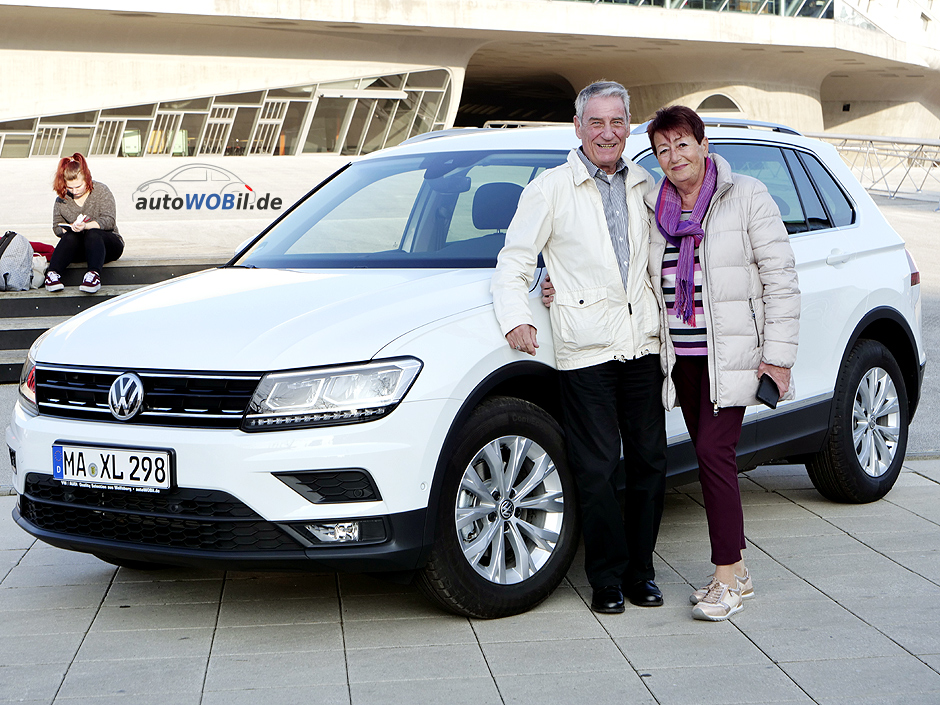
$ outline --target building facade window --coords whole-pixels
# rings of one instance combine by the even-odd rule
[[[414,135],[444,128],[452,94],[450,72],[442,68],[428,70],[197,98],[136,105],[0,122],[0,158],[62,157],[77,151],[95,156],[140,157],[155,155],[187,157],[208,156],[291,156],[300,154],[327,153],[356,156],[394,145]]]

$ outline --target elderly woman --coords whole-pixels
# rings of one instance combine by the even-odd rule
[[[743,607],[742,598],[753,596],[752,580],[741,555],[745,545],[743,513],[737,476],[736,453],[746,406],[759,403],[756,397],[761,376],[769,374],[783,399],[793,398],[790,370],[796,359],[799,324],[800,298],[793,254],[777,205],[759,180],[732,172],[727,161],[709,151],[702,120],[690,107],[672,106],[659,110],[646,129],[665,179],[645,197],[657,227],[651,227],[649,273],[661,307],[662,365],[666,374],[664,397],[668,408],[677,396],[697,457],[708,526],[714,572],[708,584],[692,593],[693,618],[712,621],[723,621]]]

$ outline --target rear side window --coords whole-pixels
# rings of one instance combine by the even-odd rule
[[[855,217],[855,209],[835,180],[813,155],[768,145],[710,142],[710,150],[724,157],[729,163],[733,172],[751,176],[763,182],[776,203],[788,233],[793,234],[853,224]],[[664,176],[653,153],[649,153],[638,161],[643,167],[660,178]]]

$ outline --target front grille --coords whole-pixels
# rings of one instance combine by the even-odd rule
[[[47,475],[31,473],[26,476],[25,492],[20,498],[20,512],[22,517],[38,528],[76,538],[100,539],[144,546],[223,552],[277,551],[295,551],[303,549],[296,541],[274,524],[266,521],[246,505],[223,491],[180,488],[157,495],[64,486]]]
[[[127,370],[119,369],[77,368],[38,364],[36,368],[36,388],[37,402],[41,414],[58,417],[130,424],[209,428],[238,428],[261,374],[199,373],[134,370],[144,383],[143,405],[139,413],[127,421],[117,421],[109,410],[108,395],[112,382]]]

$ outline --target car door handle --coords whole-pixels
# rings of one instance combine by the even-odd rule
[[[853,253],[847,253],[837,248],[832,250],[830,254],[826,259],[826,264],[834,266],[844,264],[851,259]]]

